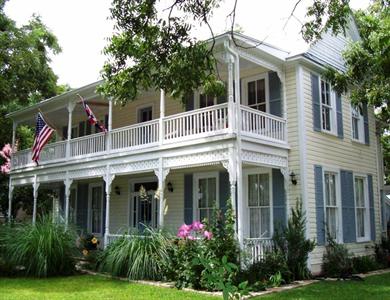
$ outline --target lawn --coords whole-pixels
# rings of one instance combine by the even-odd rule
[[[86,275],[82,276],[64,277],[45,279],[5,278],[0,278],[0,299],[95,299],[157,299],[161,300],[168,299],[220,299],[216,297],[172,289],[139,284],[131,283],[94,276]],[[363,282],[351,281],[329,281],[317,283],[311,285],[296,289],[255,298],[256,299],[313,299],[317,300],[326,299],[390,299],[390,273],[374,276],[366,278]]]

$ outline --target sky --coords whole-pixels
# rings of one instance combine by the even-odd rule
[[[77,88],[101,79],[100,72],[105,60],[102,50],[107,44],[107,38],[113,34],[113,22],[108,19],[111,0],[10,0],[6,3],[5,10],[6,14],[20,25],[25,24],[33,14],[40,15],[45,25],[57,36],[63,52],[52,57],[51,65],[54,71],[59,77],[59,84],[68,84],[73,88]],[[303,0],[298,6],[293,17],[286,22],[297,0],[238,0],[236,15],[236,22],[242,29],[245,34],[292,52],[300,52],[305,46],[299,33],[301,27],[301,23],[304,18],[307,5],[311,0]],[[234,0],[224,0],[216,13],[211,23],[215,33],[221,33],[228,29],[230,22],[226,17],[233,7]],[[368,7],[369,0],[351,0],[351,7],[355,9]],[[196,30],[195,36],[204,39],[210,37],[209,31],[204,27]],[[162,0],[162,7],[168,7],[170,0]]]

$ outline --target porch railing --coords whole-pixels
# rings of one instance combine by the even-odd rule
[[[241,105],[241,129],[242,133],[256,137],[260,137],[280,142],[286,142],[286,120],[270,114],[245,106]]]
[[[212,133],[219,133],[228,128],[228,108],[227,104],[221,104],[210,107],[208,107],[178,114],[164,118],[164,140],[168,141],[201,135],[209,135]]]
[[[273,243],[272,239],[246,238],[248,239],[244,239],[244,249],[247,255],[248,255],[249,262],[254,263],[260,260],[265,257],[266,252],[271,252],[273,249]]]
[[[156,146],[161,144],[169,144],[187,140],[193,138],[204,138],[215,135],[227,133],[232,125],[228,117],[228,104],[225,103],[209,107],[194,110],[146,122],[115,129],[108,133],[99,133],[81,137],[70,140],[68,152],[67,141],[63,141],[46,145],[41,154],[40,162],[44,163],[53,162],[64,161],[74,157],[91,156],[103,153],[107,151],[124,149],[128,150],[146,146]],[[266,141],[284,143],[286,142],[286,120],[242,105],[240,110],[241,118],[240,130],[243,135]],[[12,163],[12,169],[21,168],[32,164],[31,157],[31,149],[16,152],[13,156]]]

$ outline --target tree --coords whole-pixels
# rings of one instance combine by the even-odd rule
[[[4,145],[10,143],[12,138],[12,123],[10,119],[4,118],[7,113],[37,102],[44,98],[52,97],[61,91],[62,87],[57,86],[57,77],[49,65],[50,61],[49,53],[58,54],[61,49],[54,34],[44,25],[39,16],[33,16],[31,20],[25,25],[18,27],[12,19],[5,15],[4,8],[7,0],[0,0],[0,149]],[[18,126],[17,137],[19,149],[31,146],[33,132],[28,126]],[[0,173],[0,204],[1,210],[5,213],[8,207],[8,175]],[[15,201],[31,202],[31,191],[22,188],[15,191]],[[6,160],[4,157],[0,157],[0,165],[4,164]]]

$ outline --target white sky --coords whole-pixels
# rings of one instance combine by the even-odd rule
[[[110,15],[109,11],[111,0],[9,0],[6,4],[5,13],[20,25],[25,24],[34,13],[40,15],[43,21],[53,32],[58,38],[63,51],[52,59],[51,65],[54,71],[59,77],[59,84],[69,84],[73,89],[96,81],[100,79],[100,71],[105,60],[102,50],[107,43],[107,39],[112,33],[113,23],[107,19]],[[287,26],[283,29],[285,23],[292,10],[296,0],[238,0],[236,23],[241,26],[245,34],[290,51],[297,51],[302,48],[302,41],[299,33],[301,26],[299,21],[295,18],[291,18]],[[229,24],[225,17],[233,7],[233,0],[225,0],[216,14],[212,23],[215,34],[224,32]],[[295,15],[300,21],[304,19],[306,5],[311,0],[304,0],[297,8]],[[367,7],[369,0],[351,0],[351,5],[354,9]],[[209,34],[207,28],[200,28],[196,34],[199,38],[208,38]],[[169,4],[169,0],[163,0]]]

